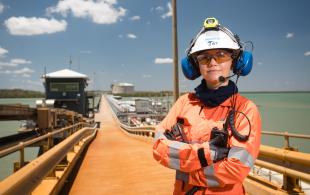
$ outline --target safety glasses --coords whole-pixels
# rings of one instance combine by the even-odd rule
[[[209,65],[213,57],[217,63],[222,63],[232,59],[232,53],[228,51],[224,50],[211,50],[197,55],[196,58],[198,62],[199,65]]]

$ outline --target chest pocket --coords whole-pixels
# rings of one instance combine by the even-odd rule
[[[202,143],[209,140],[210,138],[210,134],[211,130],[209,125],[208,120],[201,120],[203,119],[195,120],[191,120],[191,121],[184,117],[182,118],[184,122],[183,125],[183,131],[185,135],[186,139],[190,143]],[[179,120],[182,117],[178,117]]]
[[[222,129],[223,127],[223,121],[216,121],[206,119],[198,118],[195,120],[191,120],[191,121],[186,118],[183,117],[182,120],[184,121],[183,126],[183,131],[185,136],[189,143],[202,143],[210,140],[210,138],[211,130],[215,127]],[[177,118],[180,119],[180,117]]]

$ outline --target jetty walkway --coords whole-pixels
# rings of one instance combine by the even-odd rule
[[[159,165],[152,157],[152,143],[145,141],[133,138],[124,133],[122,129],[120,128],[116,118],[114,118],[113,112],[107,100],[103,97],[101,101],[100,110],[95,116],[95,120],[101,123],[97,136],[90,145],[86,153],[80,168],[75,179],[69,194],[74,195],[83,195],[87,194],[91,195],[114,194],[172,194],[175,172]]]

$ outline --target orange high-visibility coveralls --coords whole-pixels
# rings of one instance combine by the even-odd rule
[[[253,102],[238,94],[233,95],[218,106],[213,108],[206,107],[196,98],[194,94],[185,94],[178,99],[162,122],[156,127],[155,142],[153,146],[153,157],[161,164],[166,167],[176,170],[176,179],[175,183],[174,194],[184,194],[190,190],[193,186],[203,186],[196,194],[244,194],[243,181],[248,174],[258,155],[260,143],[261,131],[261,122],[260,115],[256,106]],[[237,114],[235,120],[235,126],[239,133],[246,136],[251,128],[249,139],[245,142],[240,142],[231,135],[231,131],[229,128],[229,138],[228,143],[230,147],[228,157],[213,164],[213,155],[209,147],[210,133],[213,127],[223,128],[223,124],[232,105],[232,97],[235,96],[236,100],[235,109],[244,113],[246,117],[242,114]],[[166,129],[171,131],[171,127],[177,122],[177,117],[185,119],[184,128],[184,133],[187,139],[187,143],[169,140],[163,134]],[[202,147],[206,158],[208,165],[202,168],[197,152]]]

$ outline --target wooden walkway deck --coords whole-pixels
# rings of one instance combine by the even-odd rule
[[[101,127],[95,139],[90,145],[77,175],[70,191],[70,195],[83,195],[87,194],[91,195],[120,194],[172,194],[175,174],[173,170],[168,169],[161,166],[152,158],[152,144],[148,142],[132,138],[124,133],[120,128],[117,122],[113,117],[111,109],[106,100],[103,96],[101,103],[100,113],[95,116],[97,121],[101,121]]]

